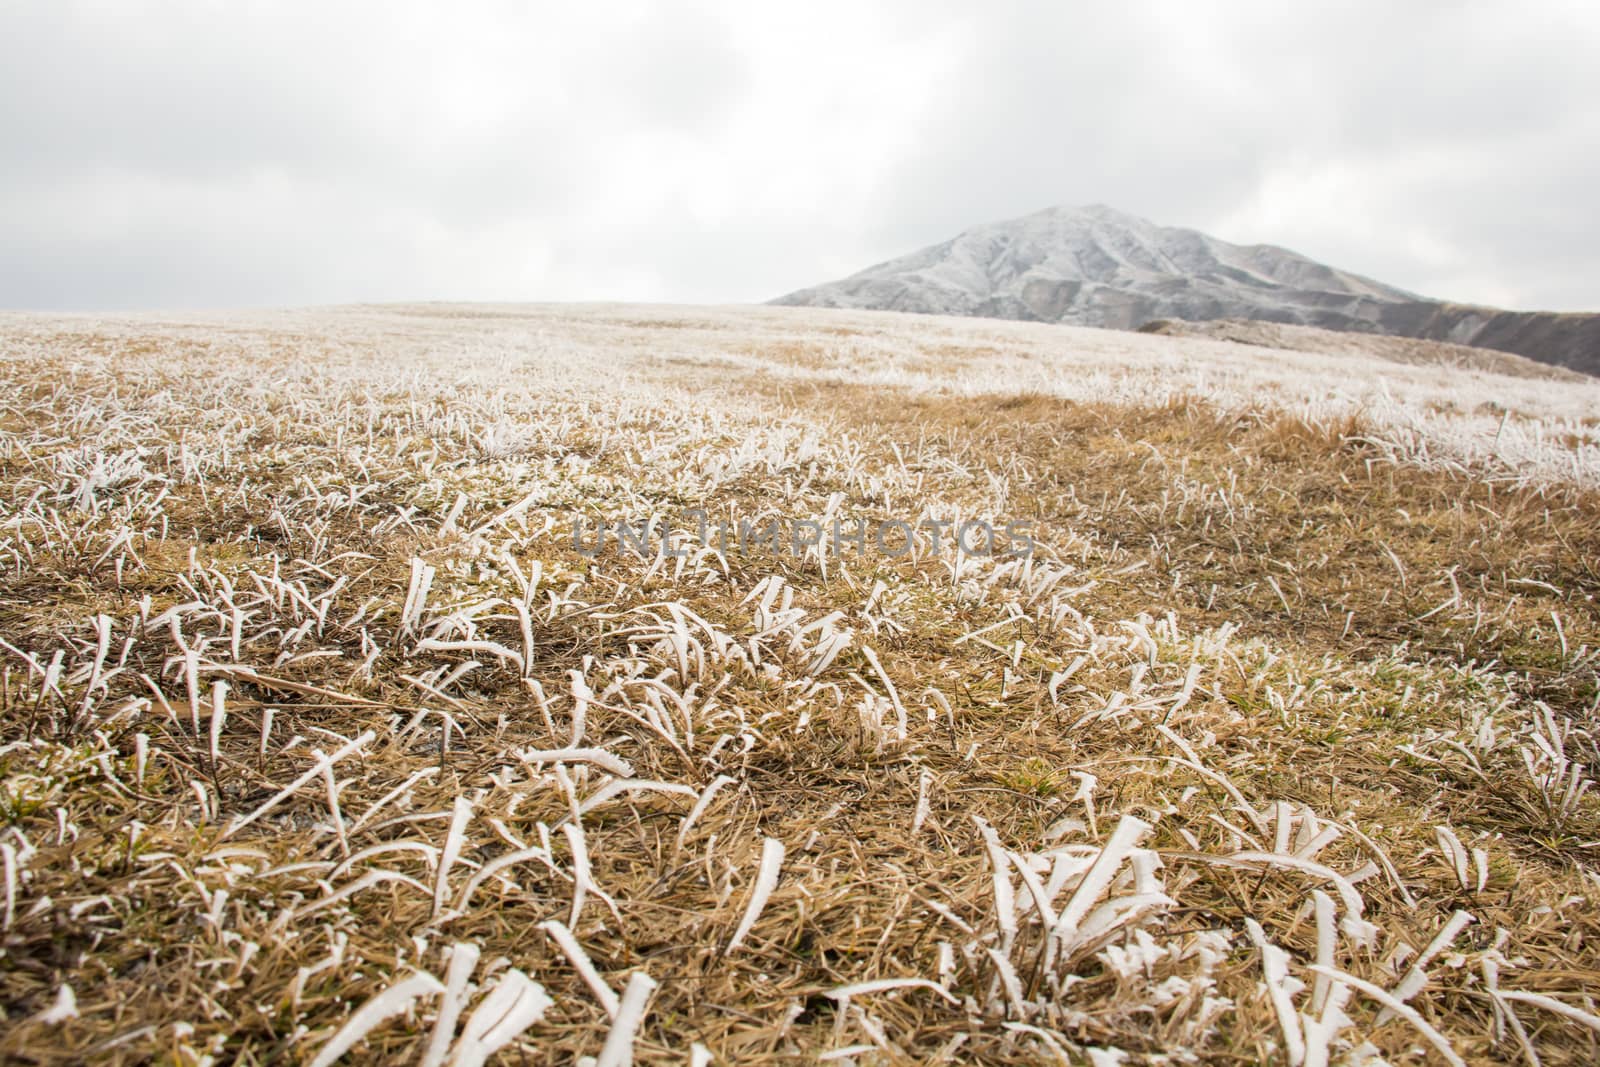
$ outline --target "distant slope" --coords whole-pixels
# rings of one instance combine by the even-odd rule
[[[1407,336],[1514,352],[1542,362],[1600,375],[1600,315],[1515,312],[1437,301],[1330,267],[1280,247],[1234,245],[1193,230],[1161,226],[1101,205],[1053,208],[1023,217],[974,227],[948,241],[875,266],[844,279],[791,293],[772,302],[781,305],[874,309],[992,317],[1132,329],[1158,318],[1191,321],[1246,319],[1313,326],[1334,330]]]
[[[1514,377],[1583,382],[1592,380],[1587,375],[1503,351],[1416,338],[1337,331],[1309,326],[1241,319],[1190,322],[1179,320],[1155,320],[1140,327],[1138,332],[1166,336],[1197,337],[1283,350],[1333,355],[1371,356],[1397,363],[1449,367],[1507,375]]]
[[[1394,335],[1444,341],[1515,353],[1541,362],[1562,366],[1592,375],[1600,375],[1600,314],[1510,311],[1481,306],[1429,301],[1398,305],[1383,311],[1377,324],[1377,331]]]

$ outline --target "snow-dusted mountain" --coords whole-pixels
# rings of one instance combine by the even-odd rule
[[[1600,374],[1600,316],[1518,312],[1444,303],[1321,264],[1289,250],[1269,245],[1236,246],[1193,230],[1161,226],[1102,205],[1052,208],[1019,218],[974,227],[948,241],[869,268],[847,278],[779,297],[776,304],[985,316],[1128,329],[1159,319],[1187,320],[1248,319],[1448,341],[1515,352],[1545,362]]]

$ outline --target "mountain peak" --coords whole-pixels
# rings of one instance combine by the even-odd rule
[[[775,302],[964,314],[1130,328],[1156,318],[1199,319],[1264,316],[1280,321],[1331,324],[1301,317],[1310,311],[1365,301],[1411,299],[1412,295],[1281,250],[1231,245],[1192,230],[1163,227],[1100,202],[1081,206],[1055,206],[1021,217],[976,226],[946,242],[879,265],[843,280],[791,294]]]
[[[1245,319],[1359,332],[1392,334],[1495,348],[1594,373],[1600,372],[1600,315],[1572,316],[1510,312],[1448,304],[1331,267],[1276,245],[1235,245],[1191,229],[1163,226],[1102,203],[1048,207],[1028,215],[974,226],[949,240],[869,268],[847,278],[791,293],[772,303],[994,317],[1133,330],[1156,319],[1198,322],[1222,319]]]

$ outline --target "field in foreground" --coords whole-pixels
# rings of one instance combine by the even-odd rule
[[[1600,386],[1212,342],[1004,323],[780,309],[437,307],[217,316],[183,321],[0,316],[0,1055],[9,1062],[328,1063],[347,1046],[351,1062],[966,1062],[1591,1063],[1600,1060],[1600,809],[1595,796],[1600,616]],[[962,523],[1017,526],[1034,543],[1030,556],[962,552],[950,533]],[[601,522],[632,524],[631,544],[596,543]]]

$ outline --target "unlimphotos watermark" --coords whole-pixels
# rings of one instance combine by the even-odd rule
[[[680,517],[687,525],[674,525],[674,520],[658,516],[644,519],[594,520],[572,517],[572,548],[590,559],[608,551],[631,551],[644,556],[689,557],[696,545],[716,548],[721,553],[805,556],[825,552],[837,559],[853,548],[856,555],[875,553],[891,559],[908,557],[922,547],[937,555],[951,545],[960,556],[1030,558],[1035,548],[1031,522],[939,519],[925,516],[915,520],[829,517],[821,520],[767,514],[760,518],[715,520],[702,509],[689,509]]]

